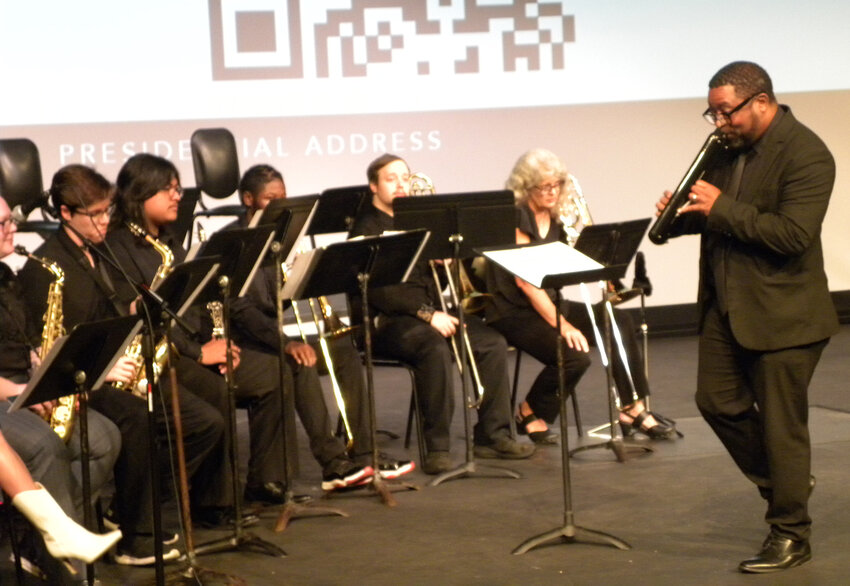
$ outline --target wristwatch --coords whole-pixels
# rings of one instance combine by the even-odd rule
[[[416,313],[416,316],[423,321],[427,323],[430,323],[435,311],[434,307],[429,304],[422,304]]]

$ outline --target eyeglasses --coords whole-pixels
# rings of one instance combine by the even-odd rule
[[[0,221],[0,227],[5,231],[9,229],[13,225],[17,225],[17,221],[12,217],[10,215],[10,217],[5,219],[5,220]]]
[[[165,192],[169,195],[175,195],[182,198],[183,189],[180,185],[176,186],[170,185],[160,189],[159,192]]]
[[[111,216],[114,211],[115,207],[114,205],[110,205],[110,206],[100,211],[92,212],[79,208],[72,209],[72,213],[86,216],[94,220],[103,219],[107,219]]]
[[[532,187],[530,191],[541,194],[548,193],[556,193],[560,191],[564,184],[563,180],[555,183],[545,184]]]
[[[763,92],[759,92],[752,95],[728,112],[712,111],[710,107],[705,110],[702,115],[705,120],[714,127],[720,119],[726,123],[731,122],[731,117]]]

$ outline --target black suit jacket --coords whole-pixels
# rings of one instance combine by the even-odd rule
[[[838,320],[830,295],[824,269],[821,230],[835,178],[835,162],[825,144],[809,129],[797,121],[787,106],[781,106],[777,115],[748,158],[736,198],[721,192],[708,217],[686,214],[673,226],[678,233],[702,233],[699,300],[701,318],[713,300],[710,245],[725,247],[726,298],[732,333],[740,344],[749,349],[766,351],[803,345],[831,337],[838,329]],[[706,173],[705,180],[724,190],[730,179],[735,159],[731,157]]]

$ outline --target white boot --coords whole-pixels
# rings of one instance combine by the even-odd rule
[[[18,493],[13,500],[13,505],[42,533],[48,552],[57,559],[73,558],[91,563],[116,544],[122,535],[120,529],[101,535],[92,533],[69,518],[47,490],[37,482],[39,488]]]

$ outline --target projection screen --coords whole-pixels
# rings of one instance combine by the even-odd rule
[[[838,163],[838,178],[823,233],[831,290],[850,290],[850,237],[842,221],[849,216],[847,165],[850,159],[850,44],[847,39],[850,3],[837,0],[789,1],[550,0],[528,1],[480,0],[148,0],[144,2],[32,0],[0,3],[0,58],[3,80],[0,96],[0,138],[28,137],[39,147],[45,187],[56,169],[71,162],[92,165],[112,180],[125,159],[144,150],[172,159],[180,168],[184,186],[194,185],[188,137],[199,127],[227,127],[236,136],[242,170],[262,161],[282,170],[290,194],[315,193],[330,187],[364,183],[368,161],[388,150],[406,158],[413,170],[428,173],[441,193],[501,188],[515,160],[530,147],[545,147],[557,152],[580,182],[596,223],[649,217],[662,190],[674,188],[712,128],[699,116],[706,107],[707,79],[724,64],[738,59],[757,61],[771,73],[778,98],[826,141]],[[642,244],[654,290],[649,305],[692,303],[696,296],[698,239],[681,238],[660,246]]]

